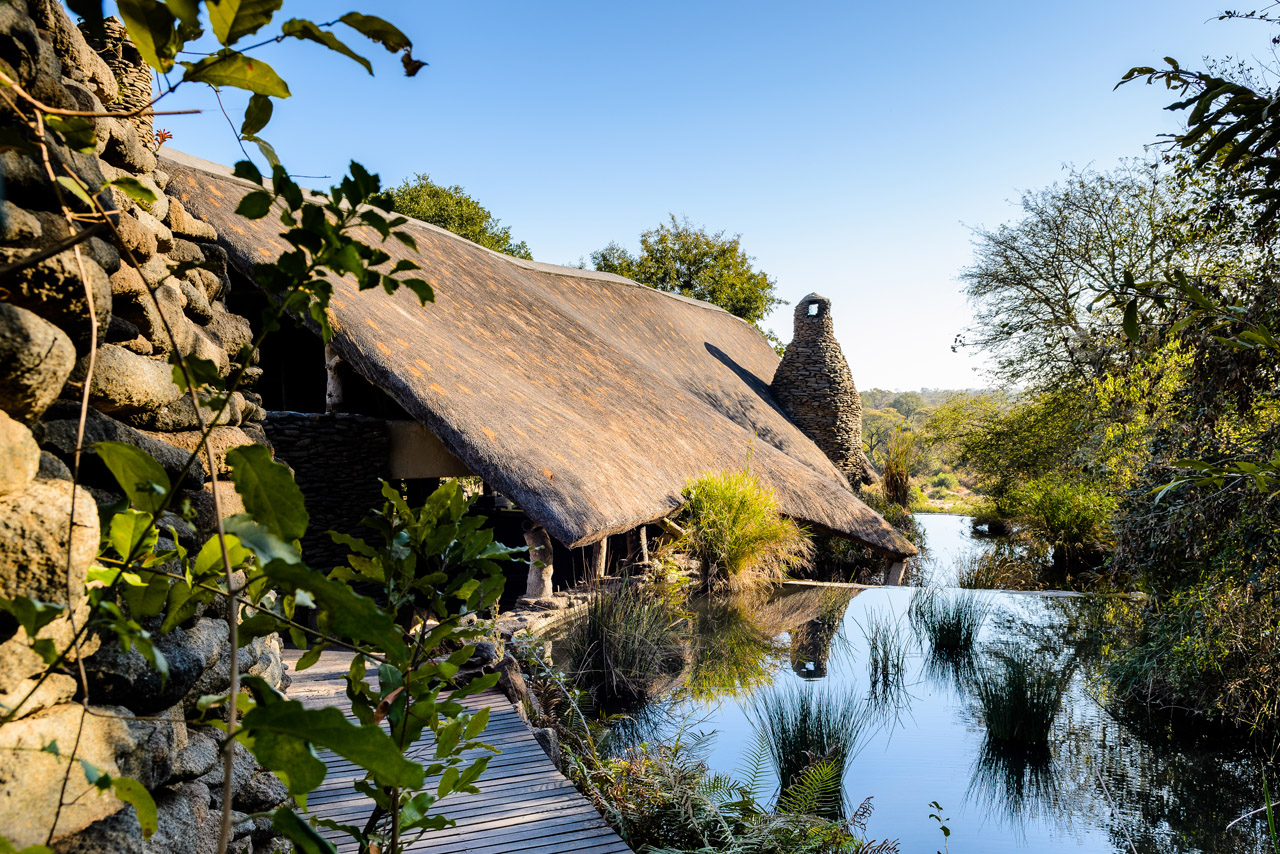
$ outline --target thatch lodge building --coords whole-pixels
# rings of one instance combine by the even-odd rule
[[[848,537],[900,562],[916,550],[853,494],[845,473],[789,418],[770,388],[780,359],[755,328],[715,306],[652,289],[615,275],[522,260],[495,253],[427,223],[409,222],[417,252],[390,240],[382,247],[394,257],[414,260],[435,289],[435,302],[422,307],[412,293],[358,292],[353,282],[338,282],[330,309],[335,336],[328,350],[313,332],[300,328],[269,335],[255,392],[268,412],[266,428],[280,458],[294,467],[313,513],[311,560],[324,563],[327,528],[347,530],[379,500],[376,476],[402,480],[423,491],[441,477],[476,474],[493,494],[509,499],[508,521],[556,551],[556,585],[567,585],[635,548],[639,531],[676,511],[686,481],[708,471],[749,468],[777,494],[784,512],[817,530]],[[241,197],[255,187],[234,177],[222,166],[175,153],[162,160],[173,193],[190,213],[212,224],[227,255],[235,312],[253,318],[265,298],[251,283],[253,264],[274,259],[287,249],[275,217],[249,222],[233,214]]]

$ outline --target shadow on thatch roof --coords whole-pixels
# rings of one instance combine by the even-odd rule
[[[648,288],[614,275],[519,260],[495,253],[429,224],[410,222],[417,253],[392,240],[381,246],[394,257],[414,259],[435,289],[436,303],[423,307],[410,292],[358,291],[351,281],[337,284],[331,306],[334,346],[341,358],[435,433],[456,456],[568,546],[583,545],[668,515],[680,505],[680,492],[689,479],[705,472],[741,468],[750,456],[751,470],[776,491],[785,513],[898,557],[916,550],[848,490],[841,475],[817,447],[784,417],[767,388],[779,359],[756,329],[717,307]],[[254,186],[230,176],[228,168],[172,153],[163,167],[172,175],[169,187],[189,211],[213,224],[237,271],[249,276],[254,263],[276,259],[285,249],[274,216],[251,222],[233,215],[240,198]],[[362,238],[376,246],[379,237],[371,230]]]

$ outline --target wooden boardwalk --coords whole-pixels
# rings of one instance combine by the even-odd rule
[[[505,696],[494,690],[465,699],[466,706],[490,708],[490,723],[481,738],[500,750],[477,783],[481,791],[479,795],[455,794],[441,801],[439,812],[457,822],[454,827],[426,834],[405,851],[437,854],[629,854],[631,850],[605,822],[596,810],[553,765],[518,712]],[[327,752],[320,754],[330,770],[322,786],[307,798],[310,814],[344,823],[362,824],[369,814],[371,803],[353,791],[350,785],[364,773],[342,758]],[[300,654],[296,649],[284,651],[293,681],[287,695],[309,707],[336,706],[347,709],[342,676],[349,667],[350,653],[325,652],[318,663],[300,674],[292,669]],[[344,852],[356,851],[348,837],[329,831],[321,831]]]

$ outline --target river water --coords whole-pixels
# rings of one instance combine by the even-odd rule
[[[1071,673],[1047,754],[1013,754],[990,747],[980,706],[969,681],[934,665],[921,643],[912,643],[908,612],[913,589],[897,588],[840,591],[795,585],[782,590],[766,605],[719,612],[696,622],[703,635],[688,680],[643,714],[651,737],[669,738],[677,731],[714,733],[705,757],[714,771],[740,773],[745,755],[758,742],[750,711],[752,693],[771,683],[868,696],[867,643],[862,629],[872,621],[892,621],[908,648],[905,668],[894,689],[862,707],[868,723],[845,776],[845,797],[854,808],[868,795],[876,808],[867,830],[871,838],[899,838],[904,854],[945,850],[930,803],[940,802],[949,826],[948,854],[998,854],[1002,852],[1246,854],[1271,850],[1262,819],[1248,819],[1227,833],[1226,824],[1262,803],[1259,764],[1244,752],[1175,742],[1159,727],[1121,722],[1104,703],[1102,682],[1096,678],[1096,651],[1082,647],[1080,627],[1109,602],[1071,594],[982,592],[993,606],[979,637],[977,664],[1006,649],[1034,649],[1043,665]],[[918,517],[928,536],[933,584],[954,583],[953,561],[988,543],[970,536],[967,517],[931,515]],[[772,643],[743,643],[742,620],[752,621]]]

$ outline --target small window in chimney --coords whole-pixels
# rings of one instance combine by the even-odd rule
[[[808,315],[814,317],[821,316],[822,312],[822,303],[810,303],[808,307]]]

